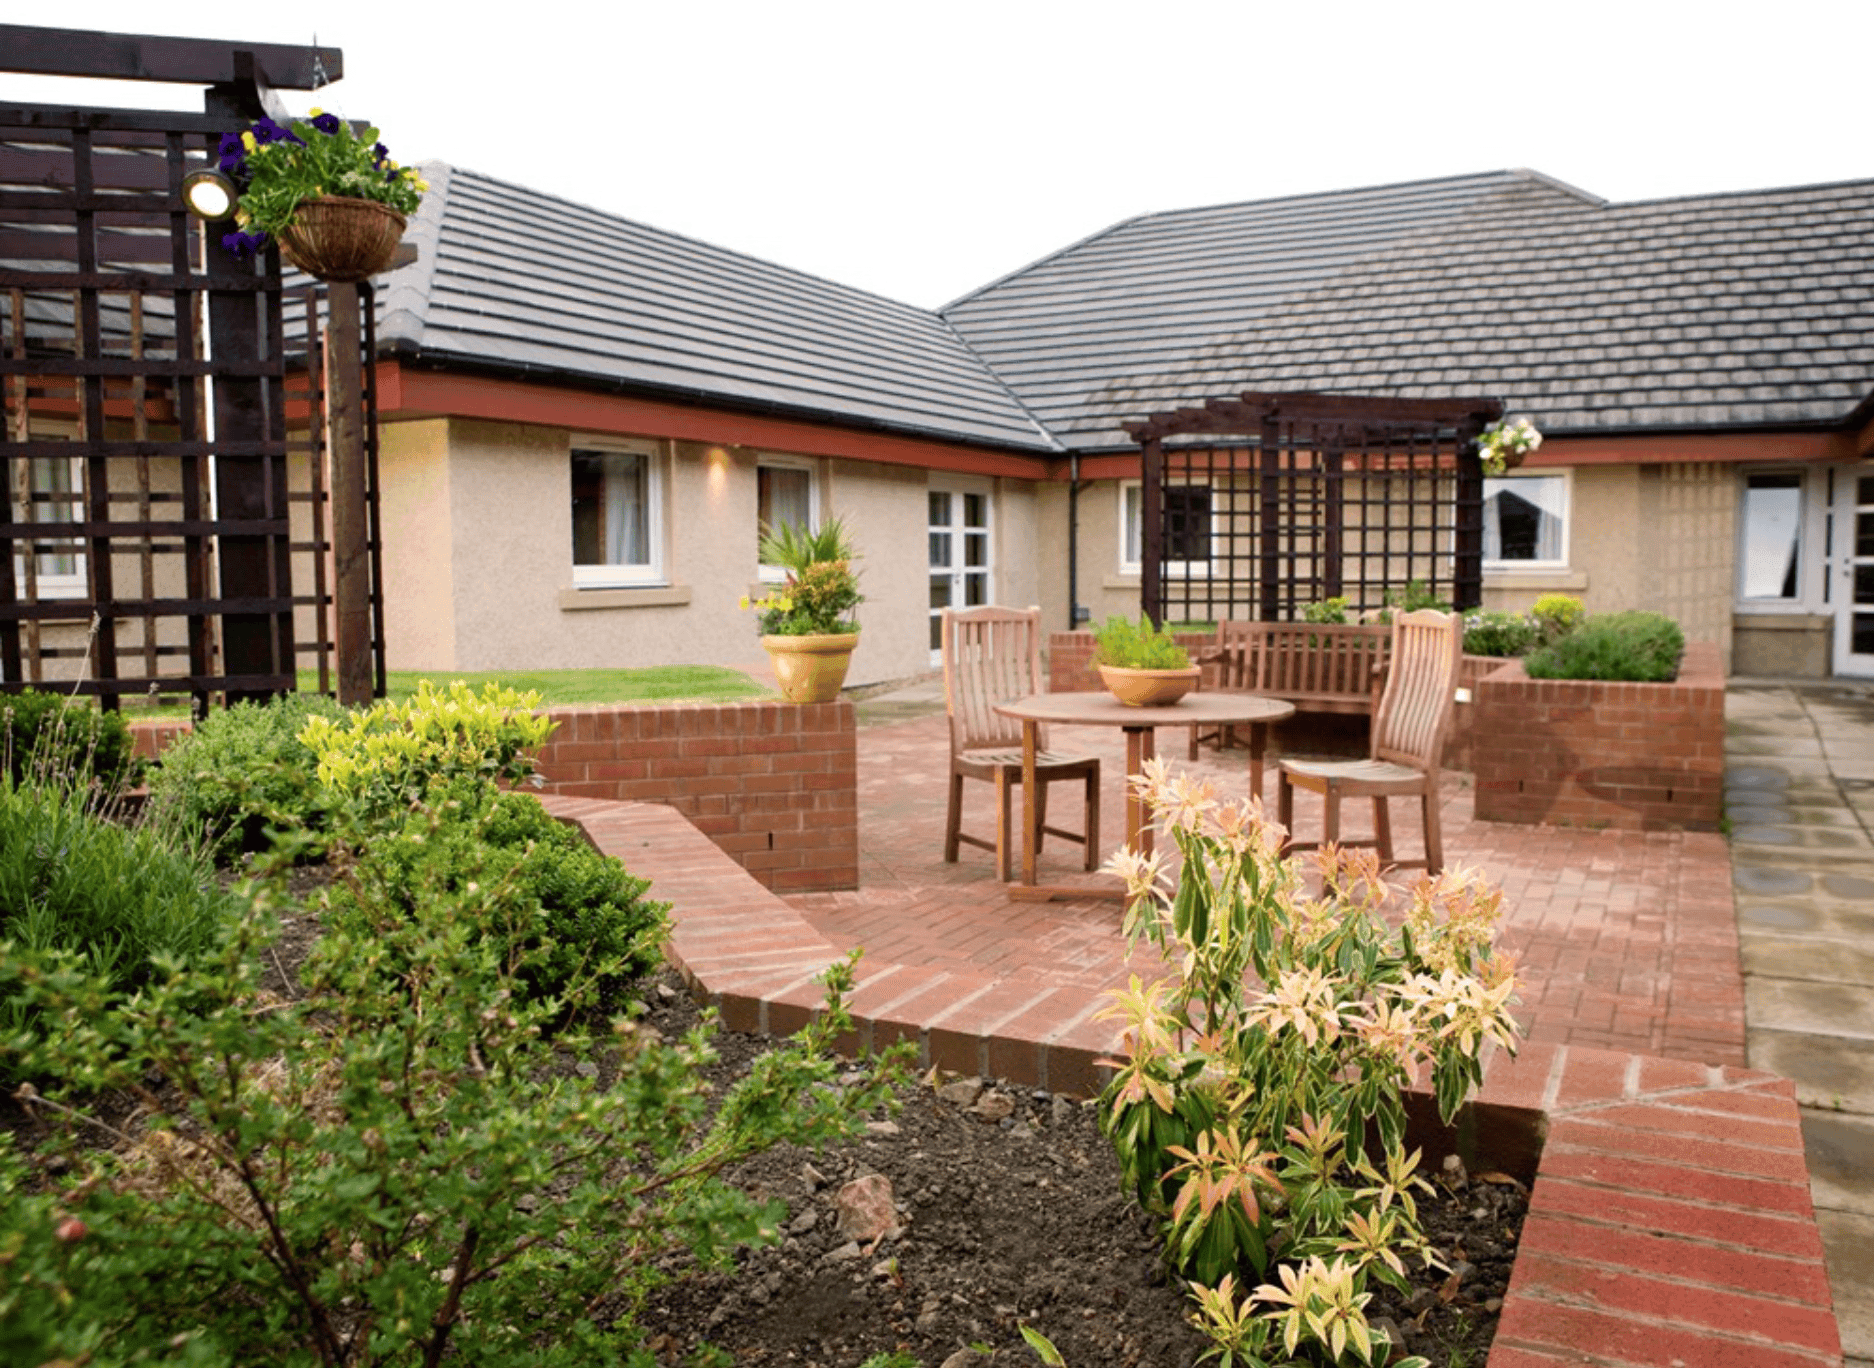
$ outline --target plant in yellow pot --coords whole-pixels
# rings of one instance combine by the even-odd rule
[[[846,676],[860,629],[853,612],[864,599],[858,590],[855,552],[841,520],[833,517],[812,533],[791,524],[763,531],[759,553],[762,563],[781,566],[786,577],[781,587],[752,603],[745,595],[741,606],[757,611],[763,646],[770,653],[782,695],[797,703],[826,702],[836,698]]]
[[[1122,703],[1132,706],[1160,706],[1173,703],[1197,686],[1202,671],[1190,662],[1188,651],[1165,630],[1155,626],[1143,613],[1136,621],[1123,617],[1110,618],[1096,628],[1096,662],[1105,685]]]

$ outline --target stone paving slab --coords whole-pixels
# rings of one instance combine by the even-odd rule
[[[1798,1032],[1784,1031],[1753,1025],[1748,1034],[1748,1053],[1750,1066],[1778,1074],[1793,1081],[1800,1105],[1831,1115],[1846,1114],[1874,1115],[1874,1052],[1862,1043]],[[1874,1155],[1874,1138],[1862,1153],[1864,1170],[1868,1158]]]
[[[1874,983],[1874,942],[1780,935],[1754,935],[1746,932],[1739,934],[1744,973],[1772,979],[1805,980],[1864,986]]]
[[[1850,1114],[1817,1107],[1804,1109],[1801,1120],[1812,1193],[1817,1206],[1839,1210],[1874,1220],[1874,1195],[1865,1180],[1868,1156],[1874,1153],[1874,1116]]]
[[[1820,1207],[1815,1214],[1824,1245],[1825,1258],[1835,1286],[1834,1305],[1843,1351],[1862,1361],[1874,1358],[1874,1294],[1874,1235],[1874,1216]]]

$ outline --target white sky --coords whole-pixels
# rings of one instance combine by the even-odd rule
[[[1120,220],[1140,213],[1528,166],[1614,202],[1874,177],[1863,62],[1874,45],[1874,7],[1865,0],[1786,0],[1769,6],[1585,0],[1576,3],[1239,0],[958,0],[920,7],[886,0],[677,0],[599,5],[477,0],[417,7],[390,0],[323,0],[315,6],[164,6],[145,0],[88,0],[69,22],[104,31],[311,44],[341,47],[347,76],[321,97],[287,96],[295,113],[313,104],[376,122],[400,162],[435,158],[925,307],[934,307]],[[0,99],[200,107],[198,91],[146,86],[76,94],[80,83],[0,76]]]

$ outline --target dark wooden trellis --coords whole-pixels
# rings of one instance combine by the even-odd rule
[[[292,690],[304,666],[328,689],[332,662],[320,289],[284,290],[277,253],[244,264],[219,248],[182,206],[181,177],[209,161],[220,134],[278,109],[270,88],[310,89],[343,71],[336,51],[0,27],[0,69],[46,74],[172,80],[206,86],[203,114],[0,104],[0,388],[7,412],[0,454],[0,690],[42,685],[96,696],[106,708],[141,695],[241,698]],[[375,412],[367,394],[368,495],[375,529]],[[382,690],[382,595],[373,592],[375,672]],[[372,347],[368,306],[363,347]]]
[[[1462,610],[1481,603],[1483,478],[1475,440],[1503,411],[1499,401],[1246,392],[1233,398],[1156,414],[1126,429],[1142,449],[1142,608],[1157,621],[1294,620],[1309,604],[1344,595],[1353,611],[1377,609],[1402,600],[1414,584]]]

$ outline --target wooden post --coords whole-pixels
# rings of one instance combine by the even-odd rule
[[[374,678],[371,632],[371,582],[367,526],[359,285],[335,282],[328,287],[329,325],[327,352],[328,439],[330,444],[332,530],[338,702],[350,707],[372,701]]]

